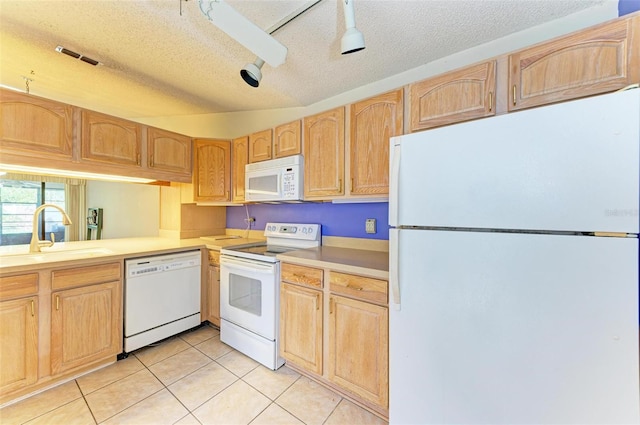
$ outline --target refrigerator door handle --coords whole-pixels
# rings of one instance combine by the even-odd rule
[[[394,309],[399,311],[401,308],[401,304],[399,282],[399,238],[400,236],[399,229],[390,229],[389,234],[389,283],[391,295],[390,303]]]
[[[394,137],[390,139],[390,166],[389,181],[390,185],[389,190],[389,226],[398,226],[398,212],[399,190],[399,184],[400,158],[401,150],[398,138]]]

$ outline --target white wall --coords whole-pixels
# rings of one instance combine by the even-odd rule
[[[316,103],[307,107],[213,114],[204,114],[188,116],[141,118],[135,121],[195,137],[201,137],[229,139],[246,135],[250,133],[318,113],[336,107],[344,105],[401,87],[407,84],[514,51],[541,42],[613,19],[618,16],[618,1],[604,1],[602,4],[582,11],[484,44],[421,66],[393,76],[355,89]]]
[[[87,208],[103,208],[104,224],[102,238],[106,239],[136,237],[154,237],[159,235],[159,216],[160,190],[158,186],[128,183],[120,183],[97,181],[87,181]]]

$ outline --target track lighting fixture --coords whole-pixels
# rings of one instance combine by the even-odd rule
[[[341,51],[342,55],[356,52],[364,49],[365,47],[364,35],[356,28],[354,7],[353,0],[342,0],[344,10],[346,30],[341,40]]]
[[[257,57],[254,63],[247,64],[241,71],[240,74],[244,81],[248,84],[253,87],[258,87],[262,77],[261,69],[265,62],[261,58]]]

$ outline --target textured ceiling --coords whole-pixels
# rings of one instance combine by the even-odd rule
[[[81,106],[100,105],[99,110],[124,117],[153,117],[256,110],[305,106],[486,42],[612,0],[355,0],[356,24],[365,36],[367,49],[350,55],[340,55],[340,38],[345,30],[342,5],[337,0],[324,0],[272,35],[289,49],[286,63],[276,68],[264,65],[260,88],[249,87],[239,76],[239,69],[256,58],[253,54],[210,23],[201,12],[197,0],[86,0],[80,1],[0,0],[0,84],[25,89],[24,75],[31,78],[31,93]],[[229,4],[261,28],[268,29],[291,13],[312,2],[308,0],[227,0]],[[103,63],[96,67],[55,52],[57,44]]]

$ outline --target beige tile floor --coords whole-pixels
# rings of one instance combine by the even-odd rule
[[[55,425],[106,424],[158,425],[163,424],[240,424],[263,425],[271,424],[382,425],[386,422],[322,386],[302,376],[285,366],[276,371],[272,371],[221,342],[218,330],[213,327],[205,326],[168,339],[153,347],[146,347],[133,353],[129,357],[114,364],[6,407],[0,410],[0,424],[51,424]]]

